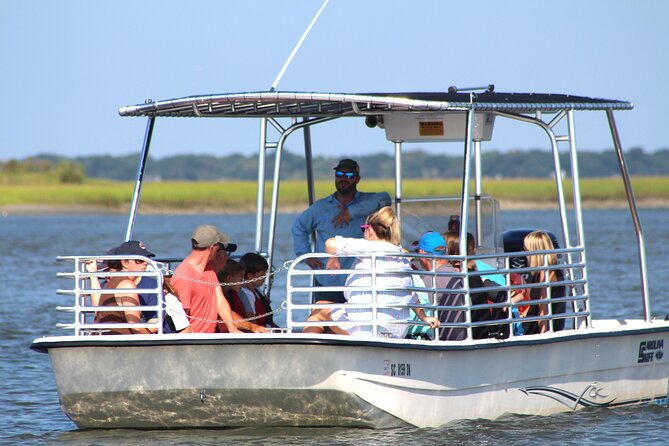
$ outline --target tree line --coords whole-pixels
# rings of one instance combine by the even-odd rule
[[[227,156],[195,155],[182,155],[148,160],[145,179],[155,181],[165,180],[204,181],[235,180],[257,180],[257,157],[232,154]],[[19,161],[11,160],[0,164],[0,173],[20,171],[59,172],[61,182],[78,183],[85,177],[127,181],[135,179],[139,154],[116,156],[103,155],[93,156],[64,157],[53,155],[40,155]],[[484,176],[502,178],[539,178],[552,176],[553,168],[552,154],[544,150],[532,150],[526,151],[512,150],[508,151],[488,151],[483,153],[481,163]],[[402,168],[404,178],[419,179],[433,179],[460,178],[462,174],[462,157],[429,153],[420,150],[403,153]],[[669,174],[669,149],[661,149],[648,153],[639,147],[625,151],[626,164],[631,176],[665,176]],[[578,155],[579,170],[582,177],[605,177],[619,175],[619,166],[614,152],[609,150],[600,152],[582,151]],[[385,154],[355,156],[365,178],[393,178],[395,166],[393,157]],[[305,161],[303,156],[285,151],[282,157],[282,179],[305,179]],[[340,157],[320,156],[313,159],[315,178],[328,177]],[[563,172],[569,176],[569,153],[560,153],[560,160]],[[270,176],[274,168],[273,155],[268,155],[267,172]]]

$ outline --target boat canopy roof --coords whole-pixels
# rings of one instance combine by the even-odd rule
[[[347,116],[417,112],[440,112],[469,110],[488,112],[495,111],[524,113],[539,112],[558,112],[564,110],[628,110],[634,108],[631,102],[561,94],[484,92],[478,93],[453,92],[429,93],[336,93],[263,91],[259,92],[231,93],[195,96],[159,101],[147,100],[144,104],[122,107],[119,111],[120,116],[185,117],[304,117]]]

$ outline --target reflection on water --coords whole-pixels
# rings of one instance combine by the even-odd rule
[[[509,417],[496,421],[466,421],[438,429],[401,428],[380,431],[336,428],[262,428],[157,431],[105,430],[78,431],[60,410],[48,356],[28,350],[29,343],[37,336],[66,334],[54,325],[68,320],[69,315],[55,312],[55,306],[69,303],[66,297],[55,295],[55,288],[67,285],[54,277],[60,266],[54,260],[57,255],[98,254],[121,242],[125,235],[126,217],[114,215],[71,215],[67,216],[0,216],[0,270],[4,282],[0,289],[0,359],[0,443],[43,444],[213,444],[228,443],[251,444],[384,444],[401,443],[424,444],[603,444],[664,442],[669,413],[666,406],[587,410],[550,417]],[[597,317],[640,317],[642,313],[636,248],[631,219],[625,210],[588,210],[584,214],[593,314]],[[230,234],[242,253],[253,250],[255,224],[251,215],[177,216],[140,216],[134,234],[161,257],[183,257],[190,249],[189,236],[196,225],[211,222]],[[645,233],[653,314],[663,318],[669,311],[669,303],[661,286],[669,280],[669,232],[666,228],[669,210],[641,210]],[[531,212],[514,211],[502,214],[503,228],[536,226],[558,232],[550,211]],[[289,231],[294,215],[282,215],[279,219],[275,266],[292,257],[292,242]],[[283,298],[278,292],[285,284],[285,274],[275,280],[274,307],[278,307]],[[279,314],[276,320],[285,323],[285,314]]]

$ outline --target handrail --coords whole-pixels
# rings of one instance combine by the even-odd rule
[[[466,316],[466,322],[441,322],[441,326],[435,331],[435,339],[439,339],[440,330],[456,327],[465,327],[468,332],[467,339],[474,340],[471,328],[506,325],[509,329],[509,337],[515,337],[510,324],[571,319],[574,323],[574,329],[581,329],[576,318],[589,318],[589,305],[584,305],[582,310],[573,305],[578,302],[587,302],[590,296],[583,292],[588,281],[581,276],[586,264],[578,259],[585,253],[582,247],[532,251],[532,255],[557,254],[561,259],[576,258],[575,262],[533,267],[509,268],[508,258],[526,256],[528,252],[513,252],[467,256],[438,256],[410,253],[371,253],[354,257],[363,258],[404,257],[412,260],[427,258],[433,260],[457,260],[466,265],[470,260],[493,260],[507,267],[494,270],[451,272],[447,271],[385,270],[381,268],[368,269],[314,270],[297,268],[306,266],[306,260],[310,258],[327,258],[332,256],[317,253],[305,254],[294,260],[288,272],[287,287],[287,321],[289,331],[314,326],[337,326],[338,322],[307,322],[304,312],[316,309],[355,308],[369,308],[374,315],[379,309],[396,308],[419,308],[436,311],[462,311]],[[481,288],[470,288],[465,285],[461,288],[442,288],[435,286],[435,279],[432,286],[385,286],[376,283],[369,287],[333,286],[311,286],[310,277],[324,275],[373,274],[378,275],[410,276],[416,274],[434,277],[460,277],[501,275],[505,277],[506,284],[487,285]],[[360,291],[369,290],[371,295],[385,291],[425,292],[430,294],[445,293],[465,296],[464,305],[437,305],[432,299],[432,304],[411,304],[381,303],[374,299],[369,303],[341,303],[323,304],[304,301],[304,297],[319,291]],[[530,274],[536,271],[559,270],[568,272],[561,281],[517,284],[511,284],[510,274]],[[515,290],[546,288],[546,298],[511,303],[510,297]],[[422,321],[412,320],[379,320],[373,316],[362,320],[356,319],[355,324],[374,327],[378,325],[428,325]],[[511,308],[545,305],[548,313],[544,316],[516,318],[512,316]],[[506,301],[472,304],[471,295],[484,292],[506,293]],[[485,310],[506,309],[504,318],[483,321],[471,320],[472,312]],[[567,291],[564,297],[551,297],[551,287],[564,286]],[[552,305],[565,303],[564,313],[552,314]],[[554,330],[549,323],[549,332]]]
[[[114,328],[139,328],[156,329],[156,333],[163,334],[164,309],[162,264],[149,258],[137,255],[97,255],[87,256],[57,256],[57,261],[74,263],[72,272],[58,272],[56,277],[74,280],[73,288],[57,289],[57,295],[74,296],[74,304],[70,306],[59,306],[56,310],[74,313],[74,321],[70,323],[57,323],[59,328],[74,329],[74,335],[79,336],[90,333],[90,330],[103,331]],[[102,271],[88,272],[84,266],[90,261],[129,260],[141,260],[147,262],[147,270],[132,272],[133,276],[151,277],[155,278],[157,284],[155,288],[124,288],[112,289],[96,288],[86,285],[91,278],[127,277],[129,272],[113,271]],[[157,294],[156,305],[119,306],[103,306],[87,305],[91,296],[95,294],[104,295],[115,294],[120,291],[129,291],[139,294]],[[121,323],[89,323],[90,315],[97,312],[118,311],[134,311],[155,311],[157,315],[157,322]]]

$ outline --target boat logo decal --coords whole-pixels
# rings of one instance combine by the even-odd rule
[[[384,360],[383,373],[384,376],[411,376],[411,363],[391,363],[390,360]]]
[[[638,363],[648,363],[652,362],[656,360],[660,361],[663,357],[664,339],[656,339],[658,340],[641,341],[639,345],[638,356]]]
[[[533,386],[518,389],[527,395],[540,395],[554,400],[574,410],[579,406],[588,407],[606,407],[615,401],[615,397],[609,401],[597,402],[585,397],[587,393],[588,398],[605,398],[608,396],[601,393],[603,389],[594,383],[587,386],[580,395],[557,388],[545,386]]]

